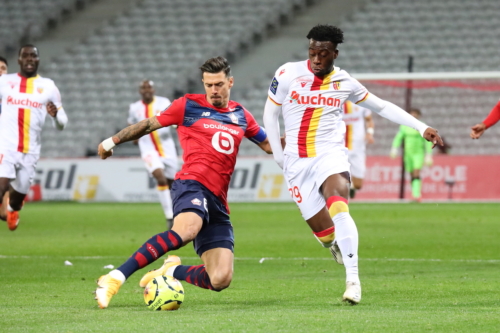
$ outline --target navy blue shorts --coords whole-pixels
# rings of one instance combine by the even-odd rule
[[[200,216],[203,222],[203,226],[193,242],[196,253],[200,256],[206,251],[215,248],[227,248],[234,252],[234,239],[233,228],[228,215],[225,205],[210,191],[203,185],[197,181],[193,180],[183,180],[177,179],[172,183],[171,192],[174,217],[183,212],[193,212]]]

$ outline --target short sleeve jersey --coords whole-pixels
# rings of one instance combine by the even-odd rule
[[[47,114],[46,105],[49,102],[53,102],[58,109],[62,109],[61,97],[58,89],[52,80],[38,75],[36,77],[26,78],[17,73],[0,75],[0,98],[2,101],[2,114],[0,118],[0,149],[10,151],[16,151],[31,154],[39,154],[41,147],[41,131]]]
[[[343,106],[344,113],[343,114],[343,120],[346,124],[345,145],[349,150],[364,151],[366,146],[365,141],[366,132],[365,127],[365,117],[371,116],[371,111],[367,109],[348,101]]]
[[[321,77],[314,75],[310,67],[309,60],[287,63],[278,69],[271,83],[268,94],[271,101],[281,106],[284,120],[286,139],[286,147],[284,153],[291,156],[304,158],[317,156],[328,151],[332,144],[344,144],[345,136],[345,125],[342,120],[343,113],[342,106],[348,100],[358,103],[364,100],[368,95],[367,89],[345,71],[335,66],[332,72],[325,76]]]
[[[184,163],[181,169],[176,175],[176,179],[189,179],[198,181],[206,187],[227,206],[227,193],[231,176],[234,170],[239,147],[243,137],[251,138],[259,134],[260,128],[251,113],[237,102],[229,101],[228,108],[216,108],[206,101],[205,95],[199,94],[188,94],[176,100],[165,110],[157,118],[162,126],[178,125],[178,134],[181,145],[184,151],[183,156]]]
[[[170,151],[174,146],[168,141],[172,141],[170,127],[164,127],[144,136],[139,139],[139,146],[142,156],[146,155],[152,152],[156,152],[161,157],[176,156],[176,151]],[[146,119],[158,115],[171,104],[170,100],[167,98],[159,96],[155,96],[152,102],[148,104],[146,104],[141,100],[131,104],[129,109],[128,124],[134,124]]]

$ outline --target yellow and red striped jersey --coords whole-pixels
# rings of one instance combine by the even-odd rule
[[[47,114],[46,105],[49,101],[53,102],[60,112],[64,113],[62,106],[59,90],[51,79],[45,78],[39,75],[30,78],[26,78],[17,73],[0,75],[0,98],[2,101],[2,114],[0,118],[0,150],[17,151],[30,154],[39,154],[41,147],[41,132]]]
[[[347,101],[343,106],[344,113],[343,114],[343,120],[346,125],[345,144],[346,148],[349,150],[365,151],[366,146],[365,135],[366,137],[365,121],[365,117],[370,116],[371,114],[371,110],[364,108],[349,101]]]
[[[285,154],[297,157],[314,157],[323,153],[327,153],[332,144],[344,144],[346,127],[342,119],[343,113],[342,106],[348,100],[358,103],[364,100],[368,95],[367,89],[345,71],[335,66],[332,72],[325,76],[321,77],[314,75],[310,68],[309,60],[297,62],[286,63],[277,70],[270,87],[268,94],[270,100],[282,107],[285,128],[286,140]]]
[[[142,157],[152,152],[156,152],[161,157],[170,157],[177,156],[174,142],[173,141],[169,127],[164,127],[144,136],[139,139],[139,146]],[[134,124],[148,118],[158,115],[170,105],[171,103],[168,98],[159,96],[154,96],[153,102],[146,104],[141,100],[131,104],[129,110],[128,124]]]

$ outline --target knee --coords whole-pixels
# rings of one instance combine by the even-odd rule
[[[228,288],[232,280],[233,271],[232,270],[222,271],[220,270],[215,272],[211,277],[210,275],[210,282],[213,287],[215,291],[220,291],[224,289]]]

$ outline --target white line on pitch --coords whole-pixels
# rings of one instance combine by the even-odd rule
[[[385,261],[408,262],[460,262],[483,263],[500,263],[500,259],[436,259],[414,258],[360,258],[360,261]],[[62,259],[85,260],[115,259],[124,259],[124,256],[46,256],[36,256],[14,255],[0,255],[0,259]],[[331,258],[324,258],[316,257],[318,258],[299,257],[293,258],[271,257],[264,257],[260,258],[254,257],[235,257],[235,260],[255,261],[264,262],[265,260],[284,261],[313,261],[334,260]],[[182,257],[183,259],[190,260],[200,259],[198,257]]]

